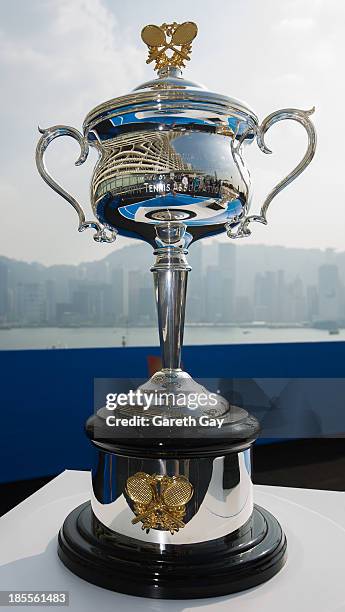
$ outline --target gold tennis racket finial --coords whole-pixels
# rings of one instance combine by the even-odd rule
[[[128,497],[134,502],[133,507],[136,517],[132,520],[132,524],[142,522],[142,528],[147,533],[152,529],[157,529],[168,531],[173,534],[186,525],[183,521],[186,511],[186,505],[193,496],[193,487],[187,478],[183,476],[150,475],[143,472],[138,472],[127,479],[126,487],[125,491]]]
[[[177,68],[184,68],[185,62],[190,60],[190,55],[192,48],[192,43],[198,32],[197,25],[193,22],[185,22],[181,24],[174,23],[170,24],[165,23],[160,26],[154,25],[147,25],[142,29],[141,36],[144,43],[148,46],[149,54],[146,63],[150,63],[155,60],[155,70],[159,71],[164,68],[169,66]]]

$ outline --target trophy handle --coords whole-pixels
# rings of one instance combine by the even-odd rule
[[[252,233],[248,225],[254,221],[267,225],[267,221],[266,214],[270,204],[274,197],[301,174],[309,164],[314,157],[316,146],[316,132],[313,124],[308,117],[315,112],[314,106],[312,109],[305,111],[297,109],[282,109],[271,114],[265,118],[257,130],[257,140],[259,148],[266,154],[271,154],[272,152],[265,144],[265,134],[272,125],[279,121],[288,119],[296,121],[302,125],[306,129],[308,136],[308,146],[305,155],[299,164],[283,179],[276,185],[266,198],[261,208],[259,215],[252,215],[244,218],[235,229],[231,227],[229,223],[225,225],[228,237],[234,239],[248,236]]]
[[[97,221],[86,221],[84,212],[80,204],[51,177],[46,168],[44,160],[44,154],[49,144],[56,138],[62,136],[69,136],[75,139],[79,143],[81,151],[80,155],[75,164],[77,166],[81,165],[86,160],[89,150],[88,142],[78,130],[72,127],[60,125],[56,125],[46,129],[37,128],[42,135],[37,145],[36,152],[36,163],[38,171],[42,178],[51,188],[71,204],[78,214],[79,222],[78,231],[83,231],[88,228],[92,228],[96,231],[92,238],[97,242],[104,242],[111,243],[116,239],[117,231],[110,227],[101,224]],[[106,233],[109,229],[109,234]]]

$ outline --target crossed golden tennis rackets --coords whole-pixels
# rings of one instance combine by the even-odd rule
[[[155,69],[160,69],[168,65],[180,68],[184,66],[184,62],[190,60],[191,44],[197,34],[198,30],[197,25],[193,22],[185,22],[181,24],[174,23],[172,24],[163,24],[160,26],[150,24],[144,27],[141,33],[142,40],[149,48],[149,56],[146,63],[150,63],[156,61]],[[173,51],[173,55],[169,57],[166,52],[169,50]]]
[[[170,531],[172,534],[185,526],[183,521],[186,511],[186,505],[193,496],[193,487],[187,478],[183,476],[150,475],[143,472],[138,472],[127,479],[126,488],[126,492],[128,496],[134,503],[134,511],[136,516],[132,521],[132,525],[142,521],[142,529],[148,533],[151,529],[155,529],[159,528],[163,530]]]

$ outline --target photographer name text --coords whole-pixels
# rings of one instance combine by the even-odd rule
[[[156,415],[149,418],[149,417],[135,415],[129,418],[117,417],[114,415],[109,415],[106,419],[107,425],[111,427],[147,427],[151,426],[158,427],[215,427],[219,429],[221,428],[224,422],[225,418],[214,418],[207,415],[202,415],[196,418],[190,415],[182,417],[169,417],[161,415]]]

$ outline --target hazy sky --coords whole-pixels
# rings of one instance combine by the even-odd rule
[[[140,29],[147,23],[193,20],[199,25],[199,34],[193,45],[192,59],[185,71],[187,77],[204,83],[212,90],[246,100],[261,119],[278,108],[293,107],[305,109],[316,106],[314,119],[318,132],[318,152],[306,172],[274,200],[269,211],[269,227],[253,226],[252,242],[290,246],[344,249],[345,223],[345,173],[342,117],[345,98],[344,74],[345,38],[344,33],[345,3],[338,0],[173,0],[120,1],[115,0],[0,0],[0,65],[2,136],[0,155],[0,200],[2,213],[0,254],[21,259],[46,263],[71,263],[102,258],[115,246],[94,244],[91,231],[77,233],[77,216],[71,207],[45,185],[35,169],[34,150],[38,139],[37,124],[46,127],[61,123],[81,128],[84,117],[92,107],[105,100],[125,93],[152,76],[152,67],[145,64],[146,50],[140,38]],[[273,155],[263,155],[254,143],[247,154],[255,187],[252,211],[259,209],[265,194],[303,157],[306,141],[303,128],[292,122],[283,122],[273,127],[267,137],[267,143],[274,151]],[[74,167],[79,147],[70,138],[55,140],[47,156],[49,170],[68,190],[79,198],[91,217],[88,192],[92,169],[96,159],[93,150],[84,166]],[[129,242],[118,238],[118,247]]]

